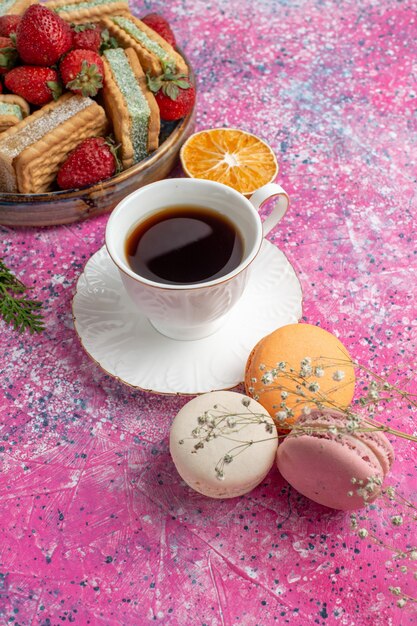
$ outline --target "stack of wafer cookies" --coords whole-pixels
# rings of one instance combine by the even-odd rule
[[[176,69],[179,73],[188,73],[188,69],[184,60],[181,56],[170,44],[144,23],[132,15],[127,16],[123,15],[111,15],[113,16],[103,18],[102,23],[122,47],[134,49],[145,72],[148,72],[153,75],[159,75],[163,73],[164,69],[164,65],[170,65]]]
[[[129,15],[129,9],[128,0],[48,0],[44,5],[56,12],[64,20],[71,23],[78,24],[88,22],[100,22],[105,16],[114,15]]]
[[[61,187],[57,175],[73,150],[80,147],[86,138],[110,136],[105,142],[116,151],[122,169],[127,169],[144,160],[158,148],[161,130],[161,105],[151,80],[179,80],[188,74],[188,67],[176,49],[154,30],[130,13],[127,0],[49,0],[41,5],[34,0],[0,0],[0,12],[21,10],[24,14],[18,23],[16,45],[18,56],[17,67],[8,70],[4,81],[5,89],[14,93],[0,94],[0,192],[29,194],[44,193]],[[48,28],[33,31],[33,20],[46,10],[48,14],[47,18],[59,23],[64,33],[68,30],[68,22],[76,34],[91,30],[108,31],[103,37],[104,49],[97,47],[94,53],[72,41],[73,49],[67,46],[58,56],[55,64],[30,62],[23,54],[21,26],[25,19],[32,30],[30,34],[33,51],[42,50],[42,41]],[[95,73],[100,72],[97,89],[93,93],[81,91],[86,84],[72,79],[81,77],[82,73],[72,75],[63,70],[70,58],[82,54],[78,64],[89,63]],[[35,99],[32,89],[41,91],[47,87],[52,91],[45,96],[52,101]],[[35,82],[43,72],[53,73],[56,78],[44,78],[45,84]],[[29,4],[36,5],[25,12]],[[175,120],[162,115],[163,120]],[[96,61],[88,60],[94,54]],[[120,167],[116,162],[115,171]],[[59,95],[61,87],[64,93]]]
[[[120,148],[122,164],[125,169],[145,158],[158,147],[158,141],[160,126],[159,108],[153,95],[147,87],[144,73],[133,48],[116,48],[104,52],[105,80],[103,90],[103,98],[106,111],[112,122],[115,136]]]
[[[54,180],[58,170],[70,151],[86,138],[105,134],[108,124],[104,109],[92,99],[67,93],[57,100],[46,105],[0,135],[0,187],[3,191],[29,194],[46,191]]]

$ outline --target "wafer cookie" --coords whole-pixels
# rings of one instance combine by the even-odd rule
[[[85,138],[105,134],[107,127],[107,121],[104,109],[90,98],[67,93],[57,100],[46,105],[0,135],[0,190],[8,192],[35,193],[48,191],[60,166],[65,160],[69,152]]]
[[[110,15],[120,15],[129,14],[129,6],[127,0],[48,0],[45,4],[49,9],[53,10],[63,19],[68,22],[77,24],[87,22],[99,22],[104,17]]]
[[[38,0],[0,0],[0,16],[8,14],[14,14],[19,15],[23,14],[30,5],[36,3]]]
[[[105,51],[103,57],[105,72],[104,86],[102,91],[105,109],[113,124],[113,128],[116,139],[120,146],[121,159],[124,169],[142,160],[158,147],[160,123],[159,108],[153,95],[147,87],[145,76],[136,54],[132,48],[117,48]]]
[[[22,97],[12,94],[0,94],[0,133],[17,124],[30,114],[30,109],[28,104]]]
[[[188,74],[188,68],[184,60],[181,56],[172,46],[153,30],[140,20],[132,15],[113,15],[103,19],[102,24],[118,42],[121,47],[126,48],[130,47],[134,49],[145,72],[149,72],[152,75],[161,75],[164,71],[164,65],[169,64],[174,67],[180,73]]]

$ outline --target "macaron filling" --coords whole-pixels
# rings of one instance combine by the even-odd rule
[[[20,120],[24,119],[23,118],[22,111],[20,107],[18,105],[14,104],[4,103],[6,102],[0,102],[0,115],[8,115],[16,117]]]
[[[134,153],[134,164],[145,158],[148,154],[148,131],[151,112],[147,101],[139,85],[136,77],[131,67],[128,59],[122,48],[105,50],[104,54],[110,66],[115,81],[125,101],[131,123],[130,135]]]
[[[172,60],[170,56],[158,43],[154,41],[144,32],[139,29],[134,22],[123,16],[114,16],[110,18],[116,24],[150,52],[154,54],[160,61],[168,62]]]

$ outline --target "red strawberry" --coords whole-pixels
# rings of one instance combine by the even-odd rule
[[[191,110],[195,101],[195,89],[191,86],[187,90],[183,89],[180,89],[177,97],[172,99],[172,98],[166,95],[161,91],[156,94],[155,98],[160,110],[161,119],[168,121],[173,121],[178,120],[186,116]]]
[[[18,55],[15,47],[13,43],[9,37],[0,36],[0,74],[4,74],[8,72],[17,62]]]
[[[118,165],[114,150],[114,146],[102,137],[95,137],[83,140],[69,155],[59,170],[57,177],[58,186],[62,189],[74,189],[87,186],[109,178],[115,174],[118,168]]]
[[[84,24],[78,24],[73,26],[73,49],[85,49],[95,51],[93,52],[98,52],[101,44],[101,29],[97,24],[88,23]]]
[[[18,52],[24,64],[46,66],[55,64],[72,46],[72,32],[70,26],[54,12],[41,4],[33,4],[24,13],[17,29],[16,36],[16,44]]]
[[[195,89],[188,77],[184,74],[175,74],[171,66],[166,65],[162,76],[152,77],[147,73],[147,83],[150,90],[155,94],[155,98],[159,107],[161,119],[168,121],[174,121],[186,116],[192,110],[195,100]]]
[[[63,83],[68,89],[77,94],[81,94],[84,96],[95,96],[103,85],[104,69],[102,59],[97,53],[90,50],[80,50],[76,49],[69,52],[62,60],[59,67]]]
[[[9,71],[5,77],[5,85],[9,91],[22,97],[28,102],[35,105],[43,105],[49,102],[53,99],[57,99],[61,93],[61,88],[59,82],[59,75],[54,69],[35,66],[20,66]]]
[[[176,42],[174,34],[169,24],[164,17],[159,14],[155,13],[150,13],[141,18],[141,21],[151,28],[167,41],[171,45],[174,47],[176,46]]]
[[[0,17],[0,36],[7,37],[11,34],[16,33],[17,27],[21,20],[21,16],[17,15],[4,15]]]

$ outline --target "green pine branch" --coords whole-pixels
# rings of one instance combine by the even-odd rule
[[[0,314],[6,323],[12,325],[15,330],[21,333],[27,330],[32,334],[41,332],[44,328],[43,316],[41,310],[43,304],[39,301],[30,299],[26,293],[29,288],[16,278],[10,270],[0,258]]]

